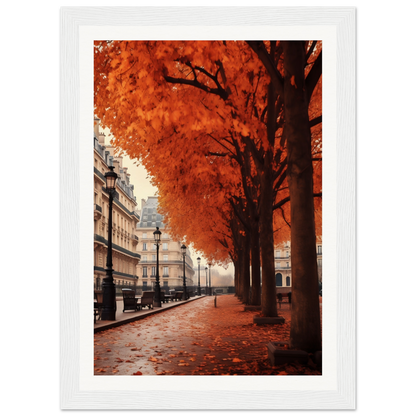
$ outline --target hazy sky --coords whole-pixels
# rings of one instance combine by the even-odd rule
[[[157,196],[157,188],[152,185],[147,177],[147,172],[142,165],[135,165],[131,159],[127,156],[124,156],[122,164],[124,168],[127,168],[130,175],[130,183],[134,185],[134,194],[136,198],[139,210],[141,206],[141,199],[146,199],[150,196]],[[197,257],[201,257],[201,271],[204,269],[206,262],[203,256],[199,253],[194,252],[191,247],[191,253],[194,264],[194,266],[197,266]],[[227,269],[217,266],[213,266],[212,269],[217,269],[221,275],[230,274],[234,274],[234,268],[231,262]],[[103,129],[106,136],[105,140],[105,144],[109,146],[112,135],[108,129]]]

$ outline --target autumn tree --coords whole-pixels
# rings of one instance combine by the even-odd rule
[[[292,295],[293,303],[290,341],[291,347],[314,351],[321,349],[320,313],[319,308],[314,207],[313,172],[311,137],[311,122],[309,116],[309,107],[311,103],[311,98],[322,73],[322,51],[318,53],[313,63],[305,70],[308,65],[308,57],[313,53],[312,44],[307,51],[308,42],[296,41],[285,41],[280,43],[283,56],[283,67],[281,72],[275,61],[275,52],[272,48],[268,50],[263,42],[250,42],[251,46],[266,67],[270,76],[275,93],[282,97],[284,104],[284,120],[283,139],[287,143],[288,163],[287,175],[289,186],[291,212],[291,246],[292,268]]]
[[[192,173],[198,175],[204,164],[200,161],[210,156],[236,160],[240,168],[242,193],[227,196],[235,214],[230,222],[244,227],[244,215],[239,215],[239,210],[246,211],[251,226],[238,234],[249,236],[249,241],[257,241],[256,231],[259,236],[262,272],[261,312],[267,316],[277,316],[274,269],[274,236],[273,221],[290,206],[292,245],[296,253],[306,248],[307,254],[292,257],[294,288],[294,301],[303,302],[308,297],[303,310],[294,308],[294,314],[306,323],[308,314],[316,305],[311,283],[315,276],[304,271],[311,265],[310,242],[316,237],[310,222],[310,204],[313,210],[313,194],[304,191],[305,186],[298,181],[299,177],[312,179],[313,170],[308,167],[311,151],[310,127],[319,123],[319,116],[309,120],[308,113],[312,94],[320,78],[320,48],[317,42],[301,43],[304,50],[303,58],[294,61],[304,72],[303,84],[292,71],[294,66],[290,57],[292,46],[283,42],[167,42],[97,42],[95,52],[95,99],[96,113],[116,137],[116,143],[132,157],[146,162],[149,169],[155,166],[152,154],[161,147],[166,161],[180,173],[186,165],[196,166]],[[304,346],[307,350],[316,348],[316,337],[307,342],[308,335],[297,322],[290,340],[293,346]],[[308,244],[300,242],[299,230],[305,224]],[[297,100],[306,98],[307,127],[304,121],[304,102],[301,112]],[[180,155],[185,147],[195,150],[186,160]],[[321,333],[314,320],[309,332]],[[207,143],[218,145],[201,152],[202,146]],[[299,113],[303,116],[296,134]],[[252,244],[252,262],[257,251]],[[308,201],[304,207],[299,202],[305,197]],[[298,161],[301,154],[306,164]],[[297,171],[300,166],[308,171]],[[309,147],[303,143],[309,139]],[[304,132],[309,129],[309,136]]]

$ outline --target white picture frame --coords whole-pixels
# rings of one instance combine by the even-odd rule
[[[62,7],[61,12],[61,47],[60,72],[61,78],[60,169],[60,345],[61,409],[355,409],[356,404],[356,79],[356,9],[351,7],[221,7],[163,7]],[[92,373],[92,344],[86,337],[92,336],[92,313],[87,315],[91,294],[84,288],[92,285],[92,215],[92,147],[88,151],[88,144],[92,142],[92,45],[84,39],[103,39],[107,33],[122,35],[130,30],[144,30],[149,36],[157,34],[163,39],[165,29],[174,27],[175,36],[189,36],[190,30],[200,29],[197,36],[211,38],[214,28],[219,36],[228,28],[231,37],[238,30],[253,30],[253,37],[265,39],[268,33],[287,33],[290,39],[319,29],[333,40],[334,49],[328,59],[328,75],[332,71],[332,88],[327,88],[328,98],[333,100],[333,128],[328,130],[327,148],[333,152],[332,164],[327,168],[334,173],[325,183],[325,164],[324,169],[324,196],[327,186],[332,189],[328,211],[333,210],[328,229],[332,244],[327,246],[327,270],[332,268],[334,276],[328,290],[328,303],[323,305],[335,334],[329,347],[332,352],[326,354],[324,342],[323,360],[332,359],[327,371],[333,375],[325,387],[312,388],[302,381],[297,384],[291,380],[287,388],[276,388],[271,380],[258,375],[227,378],[230,388],[204,380],[191,393],[199,400],[189,400],[190,394],[187,384],[201,376],[174,376],[156,377],[161,384],[158,388],[141,390],[138,377],[114,376],[100,376],[98,384],[93,385],[85,374],[86,367]],[[172,377],[180,377],[179,388],[172,389],[164,382]],[[325,115],[325,122],[329,127],[331,116]],[[90,269],[91,282],[86,281]]]

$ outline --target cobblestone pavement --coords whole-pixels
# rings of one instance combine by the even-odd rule
[[[216,298],[217,307],[214,306],[214,297],[205,297],[195,301],[131,323],[97,333],[94,337],[94,375],[204,375],[291,374],[321,374],[311,362],[307,367],[291,366],[271,367],[267,357],[267,343],[271,341],[288,342],[290,327],[290,306],[284,303],[277,313],[285,318],[285,323],[280,325],[253,325],[253,316],[259,312],[244,311],[244,307],[234,295],[223,295]]]

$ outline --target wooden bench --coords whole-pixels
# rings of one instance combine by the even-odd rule
[[[279,303],[279,307],[281,306],[280,304],[283,303],[283,298],[287,299],[287,303],[291,304],[291,292],[282,293],[280,292],[276,294],[278,303]]]
[[[164,292],[166,291],[161,291],[161,302],[166,303],[170,302],[168,301],[173,299],[171,295],[168,295]]]
[[[95,290],[94,293],[94,324],[96,321],[98,316],[98,319],[101,319],[101,314],[103,306],[103,291],[101,290]]]
[[[132,289],[122,288],[123,302],[124,306],[123,307],[123,313],[127,310],[132,310],[137,311],[138,309],[138,300],[136,297],[135,291]]]
[[[172,300],[178,301],[182,300],[183,292],[179,291],[178,291],[174,293]]]
[[[137,305],[140,309],[145,306],[146,306],[150,309],[153,309],[154,293],[156,292],[152,291],[144,291],[142,295],[138,300]]]

